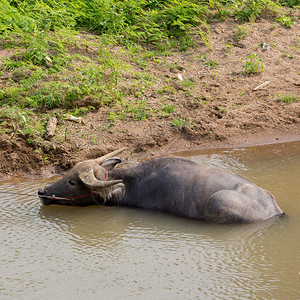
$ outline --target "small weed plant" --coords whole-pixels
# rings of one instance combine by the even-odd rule
[[[244,61],[245,61],[245,63],[242,67],[243,69],[242,73],[247,75],[263,72],[263,65],[261,57],[256,54],[251,54],[250,57],[245,57],[241,59]]]
[[[6,133],[10,134],[10,137],[13,138],[16,134],[20,134],[20,135],[25,137],[29,140],[35,139],[40,140],[41,136],[44,132],[46,124],[46,118],[42,115],[37,118],[35,114],[29,110],[20,111],[18,107],[12,106],[13,107],[7,106],[3,106],[0,110],[0,127],[4,126],[7,128]]]
[[[268,11],[272,13],[276,11],[278,8],[278,3],[277,1],[265,0],[232,0],[231,2],[231,6],[233,10],[233,14],[238,21],[247,21],[254,22],[256,18],[260,16],[261,15],[263,11]]]
[[[183,80],[182,83],[183,86],[189,88],[194,88],[195,84],[194,80],[192,79],[188,79],[190,78]]]
[[[285,15],[281,15],[275,20],[283,26],[287,28],[291,28],[293,23],[294,23],[290,17]]]
[[[238,41],[244,39],[247,35],[249,30],[248,28],[244,26],[239,26],[238,24],[237,29],[235,33],[235,37]]]
[[[174,87],[170,86],[165,86],[161,87],[158,91],[159,94],[174,94],[176,91]]]
[[[191,125],[191,121],[187,119],[183,119],[180,117],[176,117],[178,118],[174,118],[172,122],[172,126],[179,129],[179,130],[183,130],[184,127],[190,127]]]
[[[232,49],[234,47],[232,43],[228,42],[229,43],[225,43],[226,48],[227,52],[230,52]]]
[[[299,97],[292,95],[282,95],[278,94],[277,96],[277,100],[284,103],[288,104],[294,102],[298,102],[300,101],[300,97]]]
[[[206,54],[202,55],[198,55],[197,59],[201,61],[206,67],[216,67],[220,64],[219,63],[211,59],[208,59],[206,55]]]
[[[168,114],[174,113],[176,109],[174,105],[172,104],[168,104],[170,105],[163,105],[163,111]]]
[[[139,100],[134,103],[135,102],[128,102],[127,106],[125,110],[126,112],[130,114],[131,118],[137,121],[140,121],[145,120],[151,116],[151,112],[152,110],[145,100]]]

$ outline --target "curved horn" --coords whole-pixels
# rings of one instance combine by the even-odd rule
[[[104,161],[109,158],[113,157],[124,151],[124,150],[128,148],[126,147],[124,147],[120,149],[112,152],[96,159],[95,160],[99,165]]]
[[[102,181],[97,179],[96,178],[94,174],[93,169],[88,169],[79,174],[79,177],[86,186],[91,189],[96,189],[105,188],[122,182],[122,180],[121,180]]]

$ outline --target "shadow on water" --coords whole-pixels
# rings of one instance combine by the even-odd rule
[[[197,220],[192,220],[170,215],[160,212],[133,208],[115,207],[92,207],[82,208],[55,206],[49,207],[41,206],[39,210],[39,214],[42,219],[60,226],[63,231],[74,237],[78,240],[84,240],[85,243],[89,243],[89,238],[93,242],[107,238],[122,236],[127,230],[138,230],[145,232],[151,233],[150,238],[156,239],[160,239],[162,235],[179,238],[183,236],[194,236],[198,238],[201,236],[204,239],[222,242],[229,242],[235,239],[243,240],[248,238],[253,235],[262,234],[266,230],[270,230],[271,226],[277,228],[287,221],[287,217],[275,217],[263,222],[248,224],[231,224],[223,225],[210,223]]]

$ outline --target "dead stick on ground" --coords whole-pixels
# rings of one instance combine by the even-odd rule
[[[271,81],[267,81],[261,84],[252,90],[254,90],[255,91],[263,87],[267,86],[270,82]]]

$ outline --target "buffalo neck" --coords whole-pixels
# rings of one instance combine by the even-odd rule
[[[143,170],[142,163],[135,166],[114,169],[108,173],[108,180],[113,180],[122,179],[123,183],[123,188],[122,193],[117,193],[113,196],[116,197],[109,203],[116,203],[112,205],[132,206],[135,207],[137,206],[137,200],[135,196],[135,190],[136,183],[140,180]]]

